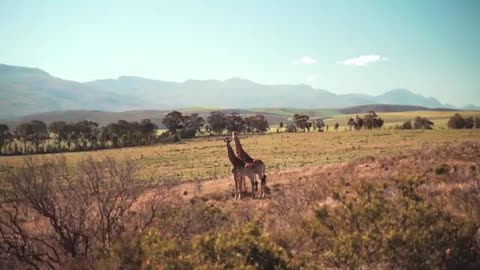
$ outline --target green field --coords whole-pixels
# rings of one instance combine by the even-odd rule
[[[448,130],[380,130],[348,132],[335,132],[331,130],[327,132],[293,133],[272,133],[263,135],[241,136],[245,148],[253,157],[262,159],[267,165],[268,172],[315,166],[348,161],[354,158],[368,155],[391,154],[401,153],[424,146],[444,145],[472,140],[480,142],[480,130]],[[134,159],[141,167],[142,172],[162,178],[174,178],[184,181],[214,179],[230,175],[231,166],[227,157],[225,144],[222,137],[204,137],[173,144],[83,152],[67,153],[63,154],[69,163],[73,166],[87,157],[100,158],[106,156],[112,156],[119,159],[128,158]],[[0,157],[0,164],[10,166],[17,166],[22,163],[24,156],[5,157]],[[33,156],[39,158],[46,158],[60,155],[49,155]]]
[[[377,113],[378,116],[382,118],[385,122],[384,126],[388,128],[388,127],[396,125],[400,125],[406,121],[412,120],[417,116],[425,117],[434,122],[434,128],[438,129],[445,129],[449,118],[458,112],[448,111],[413,111],[409,112],[399,112]],[[364,114],[342,114],[340,115],[335,115],[325,120],[326,124],[333,126],[337,121],[340,125],[340,130],[344,129],[346,126],[349,118],[354,118],[358,115],[361,116]],[[480,116],[480,111],[460,111],[458,113],[465,117],[470,116]]]

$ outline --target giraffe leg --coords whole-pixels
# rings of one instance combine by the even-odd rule
[[[254,199],[255,198],[255,194],[254,187],[255,176],[252,174],[253,175],[249,175],[248,178],[250,179],[251,187],[252,197],[250,198]]]
[[[234,200],[237,200],[238,198],[238,190],[239,186],[238,177],[236,173],[234,173],[235,190],[234,195]]]
[[[243,176],[242,176],[239,174],[237,174],[238,184],[238,199],[240,200],[242,197],[242,189],[243,183],[244,181]]]

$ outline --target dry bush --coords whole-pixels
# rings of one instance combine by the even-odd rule
[[[7,174],[8,187],[2,194],[0,212],[0,259],[19,263],[19,266],[28,265],[34,268],[58,268],[63,265],[74,265],[81,260],[83,265],[89,262],[96,250],[106,250],[125,233],[135,234],[139,233],[152,224],[161,208],[170,198],[171,183],[157,183],[154,178],[140,179],[136,174],[136,166],[130,161],[118,162],[108,157],[98,161],[88,159],[78,164],[78,170],[73,172],[67,167],[65,159],[43,160],[25,159],[24,165],[17,169],[8,169]]]

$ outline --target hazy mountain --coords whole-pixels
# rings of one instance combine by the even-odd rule
[[[156,109],[166,110],[170,109],[195,106],[229,108],[284,107],[311,108],[340,108],[352,106],[372,104],[388,104],[411,105],[429,107],[447,107],[434,98],[427,98],[421,95],[415,94],[407,90],[393,90],[378,96],[373,96],[358,94],[337,95],[326,90],[316,89],[304,84],[284,85],[266,85],[239,78],[234,78],[223,81],[215,80],[188,80],[184,82],[170,82],[130,76],[123,76],[116,79],[108,79],[82,83],[57,78],[40,69],[0,65],[0,118],[7,118],[41,112],[69,110],[91,110],[114,111]]]
[[[110,79],[93,81],[85,84],[100,89],[125,94],[134,92],[147,103],[159,99],[168,104],[176,104],[180,107],[199,106],[215,106],[235,108],[274,107],[330,108],[338,108],[376,103],[410,105],[430,107],[444,107],[436,98],[428,98],[411,92],[407,90],[393,90],[378,96],[373,96],[358,94],[337,95],[322,89],[315,89],[305,84],[289,85],[263,85],[244,79],[234,78],[223,81],[213,80],[188,80],[182,83],[161,81],[135,77],[127,77],[123,76],[115,80]]]
[[[26,114],[59,110],[86,109],[100,109],[116,111],[133,108],[139,105],[139,101],[133,96],[128,97],[109,91],[100,91],[84,84],[72,81],[63,80],[52,76],[46,72],[39,69],[0,65],[0,117],[3,118]]]
[[[463,107],[462,108],[462,109],[467,110],[480,110],[480,106],[478,106],[471,104],[469,104]]]

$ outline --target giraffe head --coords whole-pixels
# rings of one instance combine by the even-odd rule
[[[225,137],[224,140],[226,143],[227,144],[231,144],[229,143],[233,140],[229,137]]]
[[[232,138],[235,139],[238,137],[238,133],[236,131],[232,131]]]

